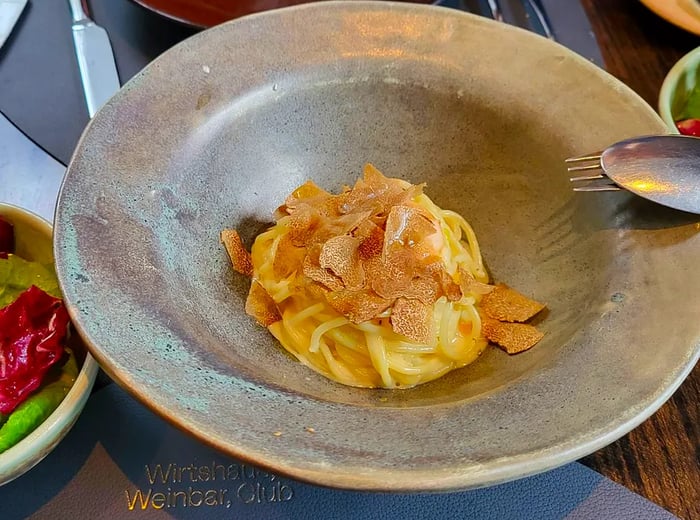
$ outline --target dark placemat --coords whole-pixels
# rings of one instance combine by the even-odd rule
[[[400,519],[441,520],[460,519],[499,520],[591,520],[603,519],[672,520],[674,515],[576,462],[545,473],[488,488],[457,492],[412,494],[358,492],[323,488],[273,474],[248,463],[216,452],[169,425],[138,403],[114,383],[92,395],[75,427],[47,458],[26,474],[0,488],[3,520],[28,519],[173,519],[304,520],[309,518],[329,520]],[[259,443],[274,442],[274,438],[261,438]]]
[[[33,0],[29,4],[11,36],[0,51],[0,111],[22,131],[55,158],[66,165],[88,120],[70,29],[71,20],[67,2],[58,0]],[[158,55],[183,39],[195,33],[194,29],[162,17],[128,0],[90,0],[88,4],[93,18],[107,30],[112,44],[121,82],[127,81]],[[578,0],[541,0],[558,41],[601,66],[600,53],[585,14]],[[441,4],[451,7],[466,9],[467,2],[459,0],[441,0]]]
[[[72,41],[70,12],[66,1],[52,0],[33,0],[28,6],[4,47],[0,51],[0,111],[35,142],[62,163],[67,164],[79,137],[89,119],[82,93],[82,88]],[[183,39],[195,33],[195,30],[164,18],[139,6],[130,0],[91,0],[89,5],[93,18],[107,30],[112,44],[119,75],[123,84],[158,55]]]

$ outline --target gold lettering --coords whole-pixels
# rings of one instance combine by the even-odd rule
[[[202,502],[203,502],[204,496],[203,492],[198,490],[193,490],[190,486],[189,491],[188,503],[190,506],[197,507],[201,506]],[[197,496],[198,500],[194,498]]]
[[[153,485],[157,480],[163,484],[167,482],[170,476],[172,470],[173,482],[175,482],[175,470],[173,470],[173,464],[169,464],[166,471],[163,471],[161,464],[156,464],[152,471],[150,465],[145,465],[146,474],[150,484]]]
[[[256,469],[253,467],[245,465],[243,465],[243,472],[244,478],[248,478],[248,479],[252,480],[256,478]]]
[[[232,464],[228,466],[227,477],[228,480],[236,480],[239,478],[240,474],[239,468],[237,464]]]
[[[284,485],[283,484],[280,488],[279,497],[280,501],[288,501],[292,499],[294,494],[292,488],[288,486]]]
[[[171,492],[172,500],[172,507],[176,507],[178,505],[177,502],[178,497],[182,497],[182,506],[186,506],[187,493],[183,491],[177,491],[172,493]]]
[[[161,493],[153,493],[151,497],[151,506],[155,509],[161,509],[165,506],[166,502],[166,498],[165,494]]]
[[[237,489],[237,494],[238,498],[244,502],[244,503],[249,504],[255,501],[255,489],[253,485],[248,483],[242,483]]]
[[[199,469],[199,480],[202,481],[208,482],[211,478],[210,474],[210,470],[209,466],[204,465],[206,466],[200,466]]]
[[[217,491],[215,490],[209,490],[205,492],[204,500],[205,504],[209,506],[213,506],[218,505],[217,496]]]
[[[220,480],[225,480],[227,477],[227,471],[225,466],[220,464],[216,464],[216,462],[212,462],[212,480],[216,480],[218,478],[222,479]],[[220,478],[218,474],[218,473],[220,470]]]
[[[141,490],[135,490],[133,499],[132,499],[128,490],[124,490],[127,498],[127,506],[129,511],[133,511],[136,506],[138,500],[141,509],[144,510],[147,508],[151,497],[152,490],[150,488],[145,496]]]
[[[277,498],[278,493],[277,492],[275,482],[273,485],[269,487],[263,486],[259,484],[258,485],[260,489],[261,500],[268,502],[274,502],[278,501]],[[276,485],[279,487],[279,484]]]

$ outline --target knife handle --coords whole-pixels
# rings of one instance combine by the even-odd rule
[[[68,0],[70,7],[73,22],[80,22],[89,19],[86,6],[84,6],[82,0]]]
[[[502,11],[499,0],[486,0],[491,14],[491,18],[497,21],[503,22],[503,18]]]

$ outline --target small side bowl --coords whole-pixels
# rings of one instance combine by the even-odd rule
[[[56,410],[36,429],[13,447],[0,454],[0,485],[5,484],[27,472],[48,455],[69,432],[83,409],[90,394],[98,371],[98,365],[79,341],[77,334],[73,334],[71,347],[82,351],[76,353],[82,361],[81,369],[73,386]],[[24,258],[44,262],[53,262],[52,243],[52,225],[37,215],[16,206],[0,203],[0,215],[14,225],[16,241],[16,252]]]
[[[680,116],[687,102],[689,96],[700,80],[700,46],[683,56],[671,69],[664,80],[660,91],[658,105],[659,114],[672,132],[678,133],[675,122]]]

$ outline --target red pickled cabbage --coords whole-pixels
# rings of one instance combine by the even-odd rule
[[[0,413],[9,414],[35,390],[39,387],[45,374],[52,365],[60,361],[65,351],[63,343],[68,331],[69,316],[62,300],[51,296],[33,285],[25,291],[11,304],[0,310]]]
[[[0,218],[0,258],[7,258],[7,254],[14,253],[14,244],[15,242],[13,225],[9,222],[1,217]]]

